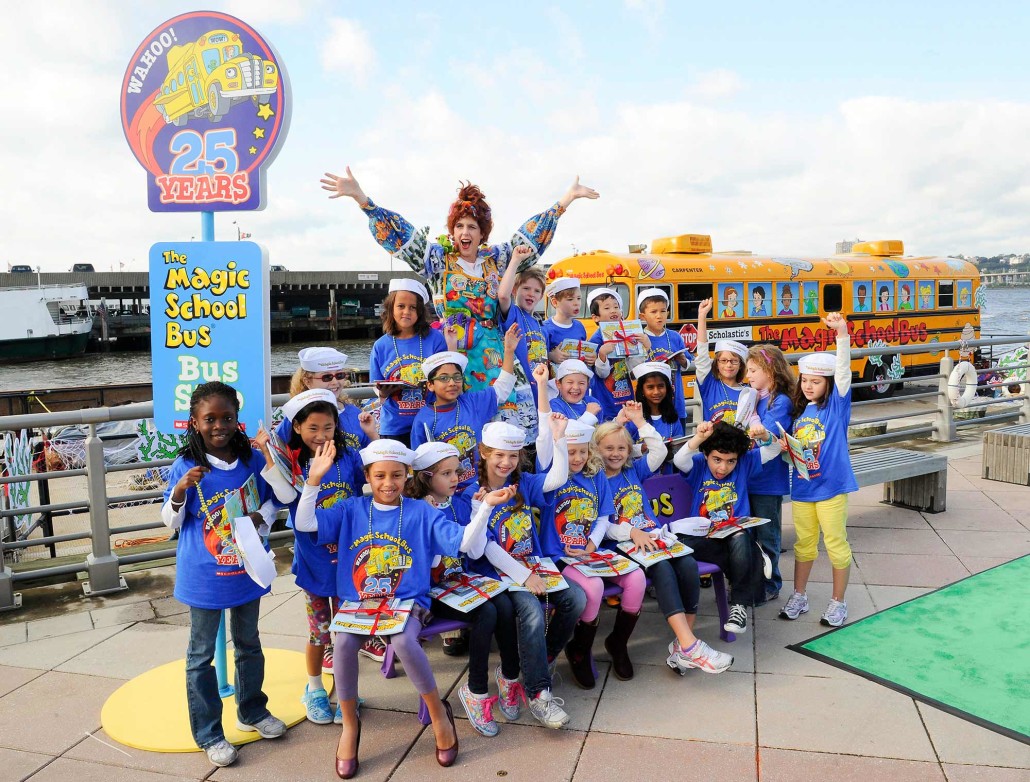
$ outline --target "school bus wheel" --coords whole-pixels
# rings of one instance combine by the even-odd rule
[[[887,382],[887,368],[885,364],[877,365],[867,361],[863,376],[863,382],[873,382],[879,384],[858,389],[862,391],[861,398],[865,400],[880,400],[889,398],[894,394],[895,384]]]
[[[215,83],[211,85],[209,92],[209,107],[211,114],[210,118],[212,122],[218,122],[228,111],[230,107],[230,103],[229,99],[223,97],[218,84]]]

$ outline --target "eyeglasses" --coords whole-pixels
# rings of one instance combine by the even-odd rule
[[[433,382],[438,382],[447,383],[451,382],[458,383],[462,383],[464,379],[463,374],[457,373],[452,375],[435,375],[432,379]]]
[[[343,380],[347,378],[347,372],[341,372],[321,374],[321,376],[316,376],[324,383],[329,383],[334,380]]]
[[[717,363],[720,365],[740,365],[740,360],[736,358],[728,358],[726,359],[718,359]]]

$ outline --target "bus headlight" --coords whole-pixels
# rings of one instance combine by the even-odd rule
[[[238,75],[238,69],[234,67],[230,67],[226,69],[225,75],[229,79],[236,79]]]

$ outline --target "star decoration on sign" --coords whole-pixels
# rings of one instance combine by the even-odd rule
[[[263,139],[265,136],[265,129],[261,127],[257,127],[253,130],[253,134],[256,139]]]
[[[257,111],[257,115],[260,119],[264,120],[268,120],[274,115],[274,111],[271,109],[270,105],[266,103],[267,104],[261,104]]]
[[[248,150],[249,154],[254,155],[258,152],[256,146],[250,146]]]

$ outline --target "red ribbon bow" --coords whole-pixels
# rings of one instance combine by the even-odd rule
[[[371,616],[375,617],[369,635],[376,635],[377,633],[379,622],[382,617],[392,618],[399,614],[406,614],[410,612],[410,609],[395,608],[390,606],[391,598],[383,598],[377,606],[367,607],[360,606],[351,608],[340,608],[338,612],[340,614],[346,613]]]
[[[728,528],[734,527],[743,530],[743,528],[736,522],[738,521],[737,517],[730,517],[725,520],[714,523],[709,531],[707,536],[710,537],[715,532]]]
[[[474,580],[464,573],[459,573],[448,577],[457,580],[457,583],[441,592],[438,599],[449,593],[454,592],[462,586],[466,586],[470,588],[485,599],[489,599],[490,595],[475,585]]]
[[[624,320],[620,319],[619,324],[619,328],[612,333],[612,339],[604,341],[607,343],[616,343],[622,345],[625,356],[630,356],[630,347],[635,341],[635,337],[628,334],[625,330],[625,325]]]

